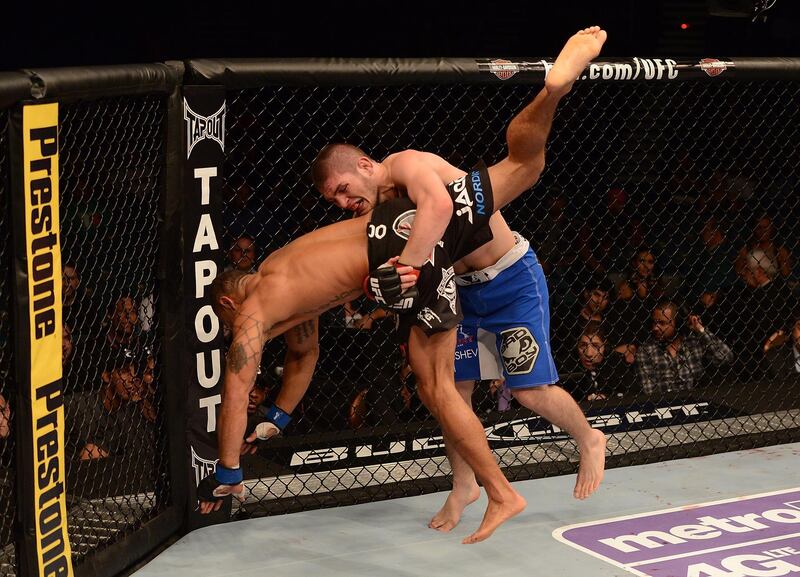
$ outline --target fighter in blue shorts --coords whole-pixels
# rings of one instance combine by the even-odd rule
[[[543,271],[527,241],[511,231],[499,211],[489,221],[492,236],[453,264],[464,319],[458,330],[456,381],[461,396],[469,404],[475,381],[499,376],[500,368],[516,400],[574,437],[582,457],[573,496],[583,500],[599,486],[604,472],[605,438],[601,431],[592,429],[572,397],[555,383],[559,380],[552,356],[549,335],[549,297]],[[412,150],[394,153],[379,163],[352,145],[334,144],[324,147],[312,165],[314,184],[328,201],[362,216],[386,200],[405,196],[416,205],[416,213],[403,252],[388,261],[390,273],[368,279],[388,306],[402,315],[410,300],[398,288],[411,289],[443,238],[452,213],[471,221],[484,211],[476,190],[460,195],[455,184],[467,174],[436,155]],[[508,156],[487,170],[493,191],[525,191],[536,183],[545,165],[545,146],[557,105],[589,62],[598,55],[607,35],[597,26],[580,31],[568,40],[547,76],[544,89],[510,122],[507,132]],[[429,527],[448,532],[458,523],[464,508],[479,497],[480,490],[472,470],[444,437],[453,473],[453,488],[441,510],[432,518]]]

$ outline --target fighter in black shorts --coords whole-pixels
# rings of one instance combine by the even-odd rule
[[[246,432],[248,395],[259,365],[265,342],[284,333],[288,348],[279,402],[287,404],[271,408],[265,416],[278,429],[309,386],[318,353],[316,317],[324,311],[350,301],[362,290],[363,282],[370,272],[369,261],[382,265],[383,258],[405,242],[403,221],[412,218],[414,209],[402,199],[388,202],[372,221],[365,216],[323,227],[301,237],[270,255],[253,274],[232,270],[220,274],[211,284],[212,304],[217,315],[231,330],[232,340],[227,359],[222,404],[218,421],[220,457],[214,474],[205,478],[197,488],[202,514],[219,508],[225,495],[243,495],[243,475],[238,463]],[[484,484],[490,502],[479,529],[463,541],[468,544],[484,540],[501,524],[524,509],[526,503],[503,475],[490,451],[480,422],[455,388],[452,358],[455,347],[455,326],[460,318],[451,261],[483,239],[491,238],[484,228],[498,199],[493,199],[486,174],[477,169],[450,186],[462,211],[454,210],[443,241],[423,263],[419,284],[419,304],[410,304],[414,312],[408,338],[409,361],[416,377],[419,396]],[[270,424],[260,423],[248,440],[254,440],[260,426]]]

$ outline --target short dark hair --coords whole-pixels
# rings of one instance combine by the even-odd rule
[[[322,148],[314,160],[311,165],[311,178],[315,188],[320,189],[332,170],[346,171],[355,165],[355,160],[360,157],[364,156],[368,156],[363,150],[353,145],[342,143],[331,143]]]
[[[588,337],[597,336],[605,343],[607,339],[603,327],[602,323],[598,321],[593,320],[587,322],[578,337],[577,342],[579,343],[581,338],[585,336]]]
[[[236,289],[240,280],[250,273],[239,270],[234,268],[223,272],[216,277],[212,282],[210,286],[212,303],[212,308],[217,316],[221,314],[220,302],[220,298],[224,296],[230,296]]]

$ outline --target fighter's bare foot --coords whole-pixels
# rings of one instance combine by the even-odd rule
[[[573,496],[578,499],[584,499],[591,495],[599,486],[604,476],[604,469],[606,442],[605,436],[601,431],[593,429],[589,440],[585,445],[579,446],[580,456],[580,464],[575,487],[573,492]]]
[[[462,490],[455,487],[449,494],[443,506],[430,521],[428,526],[433,529],[443,532],[450,532],[459,522],[462,514],[465,508],[479,498],[480,494],[480,489],[476,482],[475,484]]]
[[[473,544],[484,540],[491,536],[494,531],[503,523],[525,509],[527,502],[518,492],[512,490],[502,501],[490,500],[482,521],[477,531],[462,540],[462,544]]]
[[[569,39],[559,54],[553,66],[547,74],[545,84],[548,91],[554,95],[561,96],[569,92],[574,82],[590,61],[598,56],[608,34],[598,26],[592,26],[578,32]]]

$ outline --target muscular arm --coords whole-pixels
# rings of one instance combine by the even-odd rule
[[[225,381],[218,425],[218,436],[220,463],[229,469],[238,467],[241,446],[247,423],[247,409],[249,392],[255,382],[264,344],[269,337],[270,328],[258,310],[240,312],[233,324],[233,337],[226,361]]]
[[[304,396],[309,386],[319,355],[318,330],[318,319],[311,319],[300,324],[286,333],[285,338],[287,345],[287,349],[284,361],[284,369],[281,388],[274,405],[291,414]]]
[[[393,158],[391,166],[391,177],[395,184],[406,188],[409,197],[417,207],[417,211],[407,244],[400,256],[400,263],[421,267],[445,232],[452,215],[453,203],[441,178],[430,164],[425,161],[422,153],[415,151],[407,151]]]

